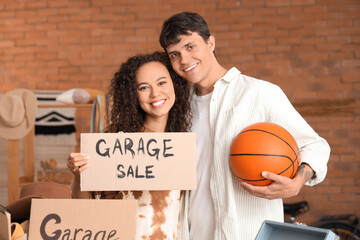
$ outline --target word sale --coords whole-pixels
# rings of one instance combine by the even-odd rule
[[[117,175],[118,178],[130,177],[137,178],[147,178],[147,179],[151,178],[155,178],[154,174],[153,176],[153,171],[150,169],[154,167],[154,165],[148,165],[144,167],[144,171],[140,171],[138,165],[136,165],[135,170],[135,172],[133,166],[131,165],[125,169],[125,166],[121,164],[120,163],[117,167],[117,170],[120,172]]]

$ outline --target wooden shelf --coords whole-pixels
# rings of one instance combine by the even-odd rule
[[[12,140],[8,140],[8,202],[9,204],[19,199],[19,187],[29,183],[34,182],[34,144],[35,130],[35,126],[33,126],[30,132],[23,138],[24,142],[24,175],[19,177],[19,142],[23,139]],[[93,102],[88,104],[38,104],[38,108],[90,108],[90,110],[93,106]]]
[[[38,105],[38,108],[66,108],[70,107],[75,108],[73,107],[78,108],[91,108],[93,105],[93,103],[88,103],[90,104],[44,104]]]

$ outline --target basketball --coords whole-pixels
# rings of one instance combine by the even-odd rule
[[[295,177],[299,164],[299,150],[296,142],[290,133],[282,127],[276,124],[268,122],[259,122],[251,125],[242,130],[236,137],[232,143],[230,149],[229,164],[233,173],[239,181],[244,181],[250,184],[258,186],[264,186],[268,185],[273,181],[263,178],[261,172],[266,171],[291,178]]]

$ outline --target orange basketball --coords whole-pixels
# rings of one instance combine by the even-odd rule
[[[269,185],[271,181],[264,178],[261,174],[264,171],[275,173],[282,176],[293,178],[297,171],[299,163],[299,150],[296,142],[289,132],[282,127],[276,124],[267,122],[261,122],[249,126],[242,130],[233,141],[230,151],[229,162],[231,169],[239,181],[244,181],[253,185],[262,186]]]

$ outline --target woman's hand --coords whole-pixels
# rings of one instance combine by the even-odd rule
[[[67,166],[71,171],[74,175],[74,178],[71,185],[72,198],[87,199],[91,198],[91,196],[90,192],[85,191],[81,191],[80,186],[80,172],[84,171],[87,167],[88,169],[90,157],[80,153],[71,153],[68,158],[67,161]]]
[[[86,154],[78,153],[71,153],[68,158],[67,161],[67,167],[71,170],[74,175],[79,175],[79,173],[85,170],[89,165],[89,161],[90,157],[85,155]]]

